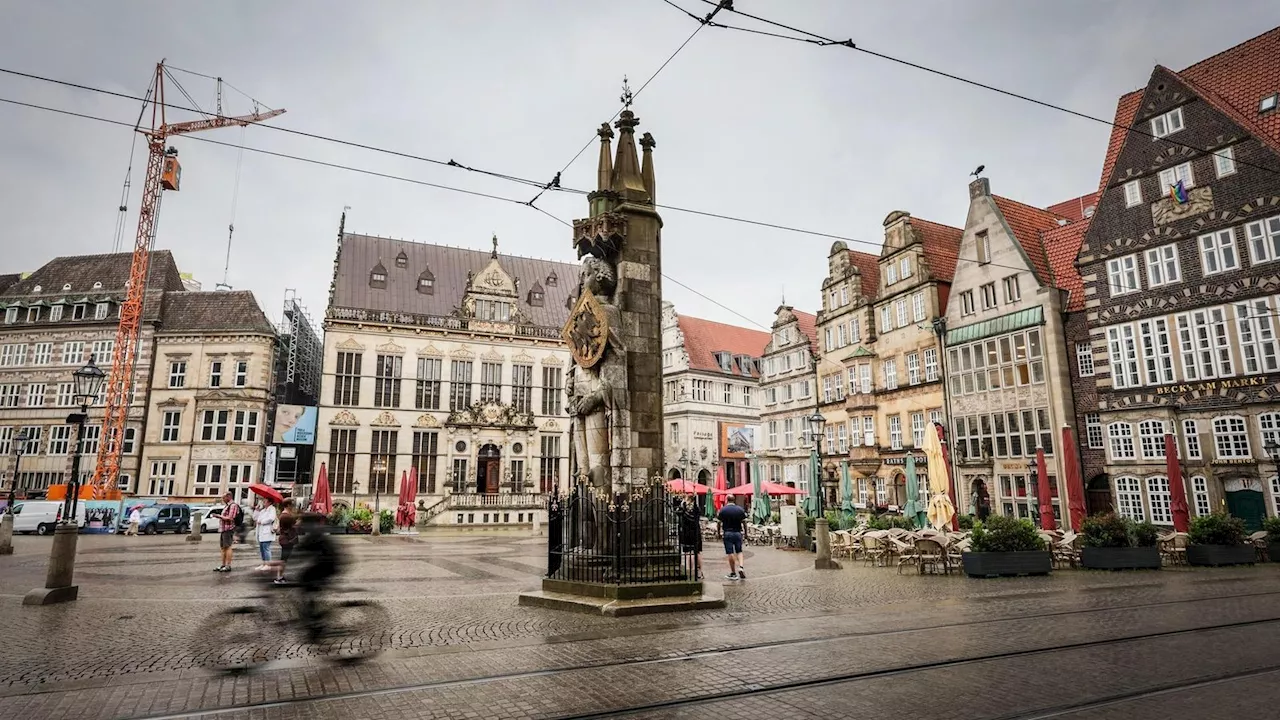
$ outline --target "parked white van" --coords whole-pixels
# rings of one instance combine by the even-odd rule
[[[13,510],[14,514],[13,525],[14,532],[27,533],[35,533],[41,535],[52,535],[57,524],[62,519],[63,501],[22,501],[15,503]],[[77,518],[79,527],[83,528],[86,523],[86,508],[84,503],[77,503]]]

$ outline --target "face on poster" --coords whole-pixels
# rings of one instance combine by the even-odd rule
[[[281,405],[276,408],[275,426],[273,436],[273,442],[277,444],[302,444],[309,445],[314,444],[318,410],[315,406]]]

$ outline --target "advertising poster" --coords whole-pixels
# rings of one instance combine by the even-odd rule
[[[748,453],[754,453],[758,448],[759,426],[739,423],[722,423],[720,425],[720,457],[726,459],[745,459]]]
[[[318,412],[317,407],[292,405],[279,405],[276,410],[273,438],[273,444],[295,444],[314,445]]]

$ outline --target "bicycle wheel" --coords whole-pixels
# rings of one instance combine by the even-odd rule
[[[196,656],[215,671],[235,675],[250,673],[268,661],[268,656],[261,646],[261,638],[268,635],[270,623],[262,608],[254,606],[240,606],[219,611],[212,614],[202,622],[194,637]]]
[[[330,661],[342,664],[357,664],[369,659],[382,651],[381,635],[390,627],[389,615],[382,606],[372,601],[348,600],[328,604],[319,643]]]

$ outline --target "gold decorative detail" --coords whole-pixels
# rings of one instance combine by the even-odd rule
[[[359,426],[359,422],[353,413],[347,410],[341,410],[333,416],[329,423],[332,426]]]
[[[403,355],[405,351],[405,348],[397,344],[392,340],[380,345],[375,348],[378,353],[393,355]]]
[[[384,411],[377,416],[370,424],[374,426],[387,427],[399,427],[400,424],[393,414],[387,411]]]
[[[353,337],[349,336],[345,339],[336,345],[339,350],[350,351],[362,351],[366,349],[364,345],[359,343]]]
[[[609,335],[608,320],[600,303],[588,289],[584,288],[562,331],[562,336],[568,345],[571,353],[578,366],[584,368],[591,368],[601,360],[608,344]]]
[[[419,428],[436,428],[440,427],[440,423],[433,415],[423,413],[415,421],[412,427]]]

